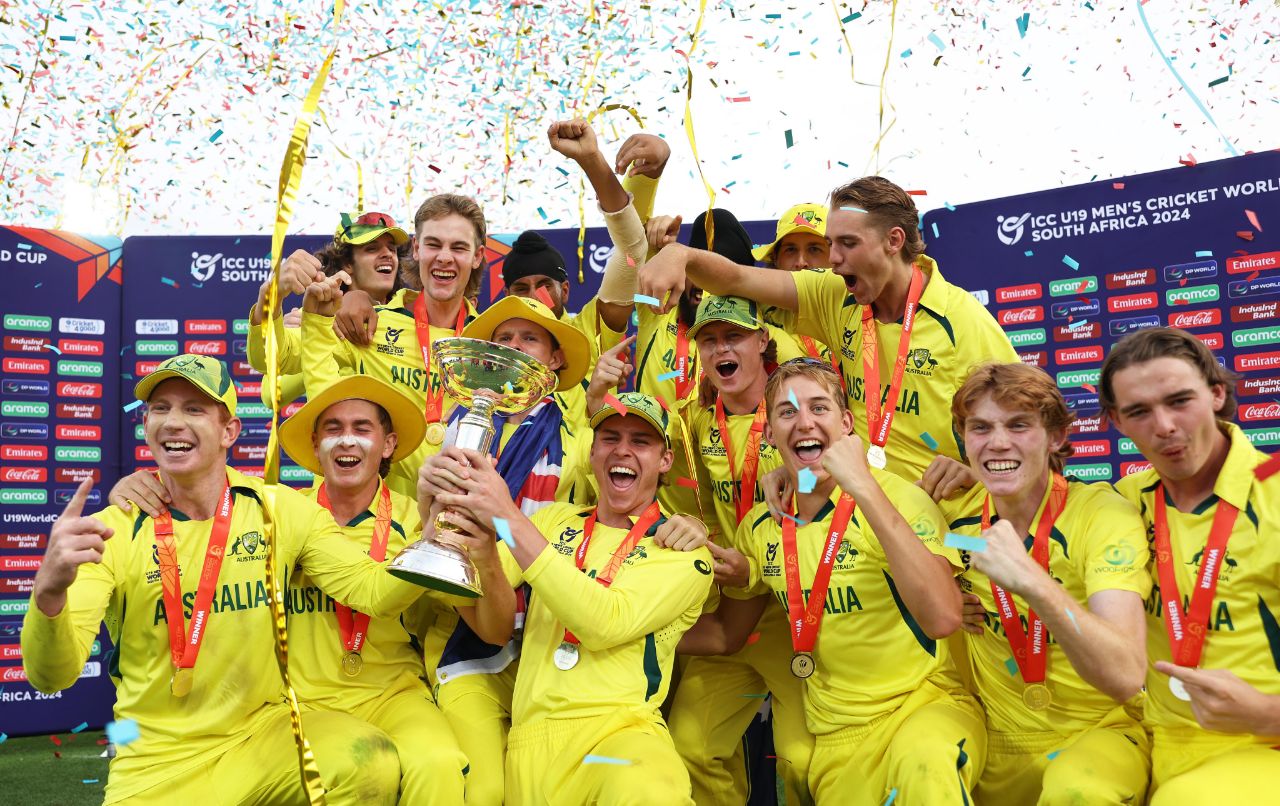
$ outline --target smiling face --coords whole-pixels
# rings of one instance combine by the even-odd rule
[[[517,350],[530,356],[553,371],[557,371],[564,366],[564,352],[556,346],[553,338],[547,329],[531,321],[520,318],[512,318],[501,323],[493,331],[491,341]]]
[[[1025,496],[1037,496],[1050,468],[1050,455],[1059,449],[1066,439],[1065,430],[1048,431],[1039,412],[1002,406],[989,394],[970,405],[964,425],[963,438],[970,466],[986,489],[996,498],[1019,499]]]
[[[447,302],[460,299],[464,296],[472,273],[478,269],[483,259],[483,244],[476,244],[476,229],[468,219],[457,213],[451,213],[439,218],[423,220],[418,227],[413,247],[413,255],[418,265],[420,282],[424,291],[430,299],[440,302]]]
[[[1202,469],[1224,437],[1218,427],[1216,412],[1223,410],[1227,389],[1221,384],[1210,385],[1197,367],[1183,358],[1160,357],[1148,361],[1132,364],[1115,372],[1110,381],[1116,407],[1108,413],[1115,427],[1133,442],[1163,479],[1174,482],[1190,479]]]
[[[399,263],[398,250],[393,236],[389,233],[385,233],[378,238],[366,243],[352,245],[352,262],[350,270],[354,286],[369,293],[375,300],[385,300],[389,297],[394,286]]]
[[[900,227],[891,227],[886,231],[874,224],[871,214],[840,209],[836,207],[830,211],[826,232],[830,247],[829,266],[844,280],[848,290],[860,305],[869,305],[877,299],[896,272],[903,271],[907,264],[902,256],[905,234]]]
[[[179,480],[201,478],[210,472],[222,472],[227,452],[240,433],[241,425],[239,418],[230,417],[225,406],[204,394],[194,384],[182,378],[169,378],[156,385],[147,401],[144,423],[145,438],[159,468],[168,476]]]
[[[820,485],[830,477],[820,463],[827,448],[852,431],[853,415],[842,405],[843,397],[833,375],[831,384],[817,381],[814,368],[801,374],[784,376],[782,382],[771,382],[767,402],[769,416],[764,438],[776,447],[790,476],[795,479],[800,469],[807,468],[815,474]]]
[[[565,281],[560,281],[545,275],[527,275],[512,282],[506,289],[509,295],[542,301],[537,291],[543,289],[552,302],[550,306],[557,318],[562,317],[565,310],[565,303],[569,295],[569,283]]]
[[[716,390],[722,394],[731,395],[742,392],[763,376],[764,370],[763,354],[768,344],[769,337],[763,329],[751,330],[726,322],[709,322],[698,330],[696,340],[700,363]]]
[[[775,247],[773,261],[775,268],[790,271],[795,271],[813,268],[822,268],[830,265],[830,246],[825,238],[810,232],[798,231],[785,236]]]
[[[591,465],[599,488],[601,504],[616,514],[637,515],[655,499],[661,474],[670,469],[674,454],[667,448],[664,437],[650,423],[636,415],[613,415],[601,422],[595,430],[591,453]]]
[[[397,444],[396,433],[390,432],[378,405],[366,400],[348,399],[332,404],[317,418],[312,436],[312,443],[327,487],[344,490],[359,490],[376,484],[382,460],[389,459],[394,452]]]

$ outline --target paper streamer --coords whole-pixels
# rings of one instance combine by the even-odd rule
[[[887,75],[891,62],[894,46],[893,44],[896,26],[896,12],[899,0],[892,0],[890,15],[890,28],[885,60],[879,87],[878,99],[878,120],[879,134],[874,144],[869,162],[874,162],[876,168],[875,173],[879,174],[879,158],[881,146],[884,139],[896,123],[896,107],[889,101],[890,110],[895,114],[888,125],[884,126],[884,110],[886,99],[886,89]]]
[[[980,553],[985,552],[987,545],[987,540],[980,537],[975,537],[958,534],[948,531],[943,541],[945,546],[955,548],[961,551],[968,551],[972,553]]]
[[[714,225],[712,215],[716,198],[715,190],[706,178],[698,153],[691,109],[693,86],[692,56],[698,45],[698,39],[705,15],[706,0],[699,0],[699,11],[694,30],[691,36],[691,44],[686,57],[687,82],[686,87],[686,99],[684,113],[684,126],[695,165],[708,197],[707,211],[704,221],[704,229],[707,243],[706,250],[711,251],[714,245]]]
[[[309,802],[314,806],[326,803],[325,792],[313,751],[303,731],[298,700],[289,676],[287,623],[282,590],[276,572],[278,565],[277,542],[274,538],[276,505],[279,482],[279,455],[278,424],[280,405],[280,346],[275,329],[270,326],[270,317],[265,317],[261,327],[264,334],[267,364],[264,382],[270,393],[272,416],[264,467],[263,533],[267,545],[266,564],[266,582],[275,630],[277,660],[290,710],[291,722],[298,753],[302,784]],[[336,52],[335,45],[325,59],[310,87],[293,129],[280,170],[275,224],[272,231],[271,280],[267,302],[267,310],[274,310],[280,300],[279,279],[283,242],[292,218],[306,158],[306,147],[312,122]],[[344,0],[336,0],[334,10],[334,28],[339,24],[344,8]]]

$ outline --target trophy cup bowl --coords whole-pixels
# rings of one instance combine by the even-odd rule
[[[454,440],[445,443],[487,454],[495,433],[492,416],[496,414],[514,414],[531,409],[557,385],[557,378],[549,368],[522,352],[485,340],[455,337],[434,342],[432,353],[446,393],[456,400],[468,402],[468,412],[459,421]],[[406,581],[465,598],[478,598],[482,592],[476,569],[464,553],[427,535],[428,526],[424,524],[424,536],[403,549],[388,566],[389,572]],[[446,512],[437,517],[434,528],[437,533],[452,529]]]

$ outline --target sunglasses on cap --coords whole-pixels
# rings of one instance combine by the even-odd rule
[[[808,366],[823,370],[835,376],[837,373],[831,364],[825,360],[808,356],[804,356],[790,359],[779,364],[775,372],[785,367],[794,366]]]

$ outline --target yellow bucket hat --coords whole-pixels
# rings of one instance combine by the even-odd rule
[[[580,383],[590,368],[590,345],[585,335],[568,323],[557,319],[551,309],[538,300],[508,295],[488,308],[469,324],[462,333],[462,337],[491,341],[494,331],[503,323],[511,319],[524,319],[546,329],[557,342],[565,357],[565,364],[556,372],[559,380],[556,391],[565,391]]]
[[[421,442],[425,431],[425,421],[423,411],[415,402],[386,382],[368,375],[351,375],[338,380],[307,401],[297,412],[280,425],[280,444],[294,462],[318,475],[322,473],[312,442],[316,423],[325,410],[336,403],[352,399],[365,400],[376,404],[384,409],[390,417],[393,431],[397,434],[397,445],[389,461],[395,463],[411,454]]]

